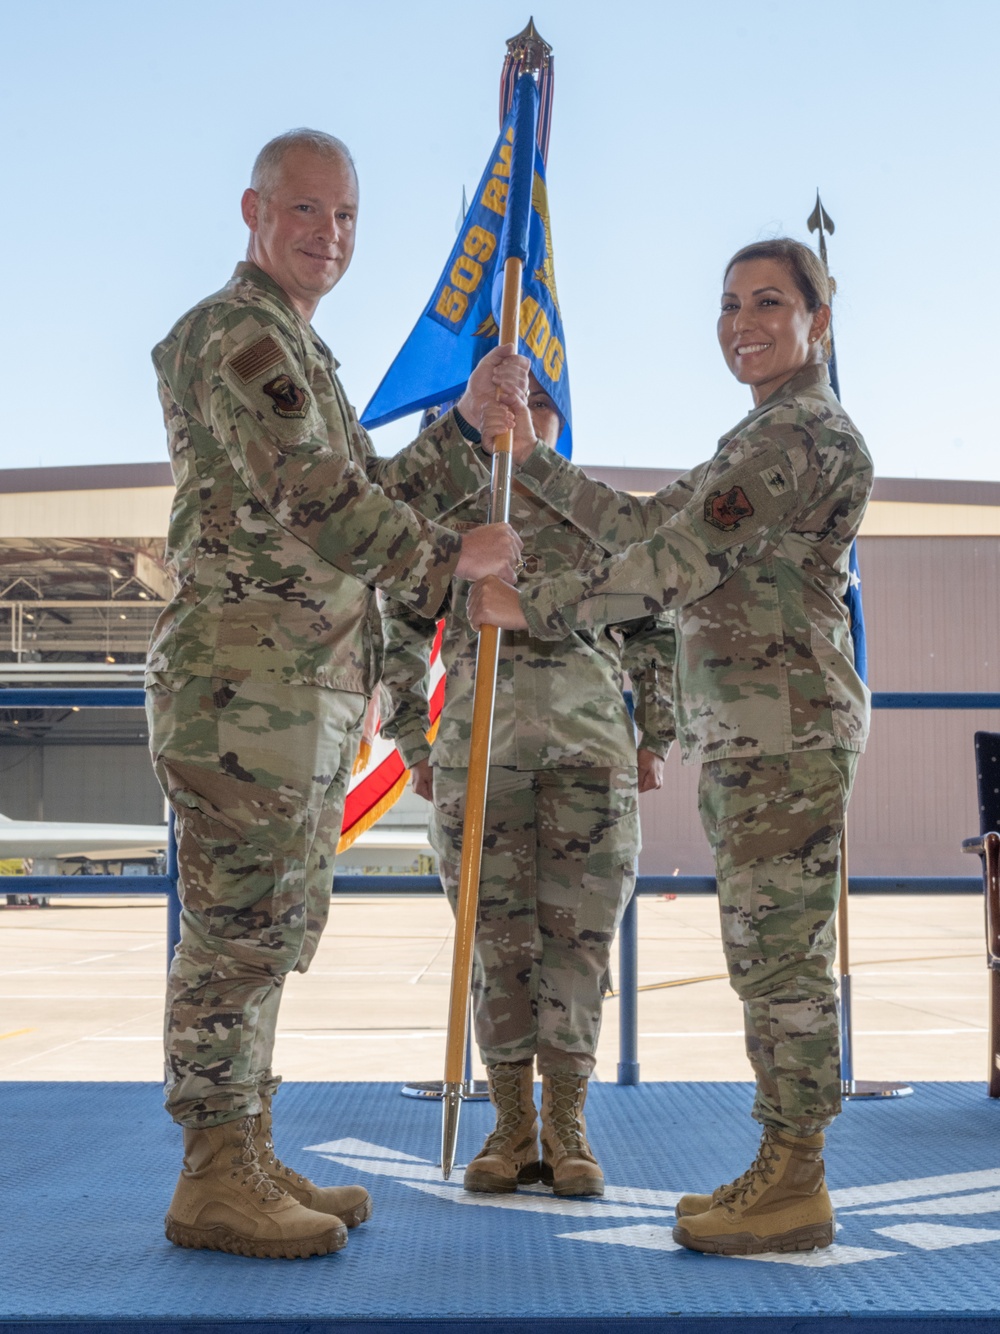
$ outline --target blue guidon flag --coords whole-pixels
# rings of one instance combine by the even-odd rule
[[[478,362],[498,341],[504,231],[523,234],[524,219],[506,218],[508,198],[521,198],[527,211],[527,258],[523,271],[518,350],[529,358],[534,375],[552,399],[564,422],[556,449],[568,458],[572,451],[571,406],[564,333],[555,279],[544,158],[539,142],[548,136],[533,132],[530,190],[510,192],[515,124],[537,124],[538,87],[530,74],[524,73],[517,79],[511,106],[446,265],[428,303],[361,416],[364,427],[371,429],[412,413],[457,399]],[[524,161],[520,144],[517,159]]]
[[[850,549],[848,586],[843,598],[848,611],[854,654],[854,666],[863,683],[868,683],[868,661],[866,631],[863,611],[861,579],[856,540]],[[828,365],[833,393],[840,399],[839,376],[831,323],[830,334],[831,350]],[[826,264],[825,245],[822,251],[823,260]]]
[[[853,542],[849,560],[849,580],[844,599],[848,610],[854,653],[854,662],[855,668],[862,681],[868,683],[868,661],[866,635],[862,601],[861,579],[857,553],[857,543]]]
[[[845,604],[848,612],[854,651],[854,663],[856,671],[864,683],[868,683],[868,665],[867,644],[862,602],[861,578],[857,552],[856,540],[850,549],[848,585],[844,597]],[[815,208],[806,223],[810,232],[817,231],[820,256],[829,276],[826,234],[834,235],[835,227],[833,221],[824,208],[817,189]],[[829,329],[830,347],[828,367],[832,391],[841,402],[838,366],[832,321]]]

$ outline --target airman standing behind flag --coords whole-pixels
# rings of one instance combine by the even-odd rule
[[[302,129],[273,139],[258,156],[241,208],[250,233],[248,255],[225,288],[188,311],[154,352],[176,486],[167,545],[177,591],[157,622],[148,658],[147,698],[154,769],[176,815],[182,934],[169,974],[165,1030],[167,1110],[184,1128],[185,1164],[166,1219],[167,1236],[176,1244],[264,1257],[294,1257],[336,1251],[372,1209],[366,1190],[357,1186],[319,1188],[279,1163],[271,1139],[271,1101],[279,1082],[270,1063],[282,986],[289,971],[307,969],[327,917],[343,802],[367,701],[382,672],[382,643],[374,590],[381,587],[420,616],[434,616],[455,577],[512,573],[522,543],[505,523],[458,534],[433,522],[482,488],[488,477],[469,426],[497,392],[511,401],[526,393],[526,362],[509,348],[496,349],[478,365],[456,407],[393,459],[379,459],[343,393],[333,356],[309,323],[321,298],[341,279],[352,258],[358,210],[357,174],[345,145],[328,134]]]
[[[597,567],[572,572],[520,592],[497,579],[482,580],[470,594],[470,619],[555,640],[609,620],[672,609],[677,613],[676,717],[683,758],[702,763],[698,797],[703,825],[715,856],[723,942],[732,986],[743,1001],[748,1055],[757,1081],[753,1116],[764,1126],[759,1153],[747,1173],[707,1194],[687,1194],[678,1201],[675,1240],[692,1249],[730,1254],[801,1250],[832,1244],[834,1221],[823,1165],[824,1131],[840,1110],[839,1032],[833,968],[842,830],[857,762],[868,733],[870,695],[855,668],[844,593],[849,579],[849,556],[872,489],[872,462],[860,434],[831,391],[827,369],[830,285],[825,266],[808,247],[787,238],[746,246],[726,266],[717,338],[734,377],[751,388],[754,410],[721,440],[714,456],[655,496],[643,499],[601,487],[568,463],[536,448],[518,474],[520,481],[594,537],[609,533],[632,546]],[[521,407],[510,418],[523,442],[531,433],[526,411]]]
[[[674,639],[666,618],[650,616],[621,625],[589,627],[552,643],[523,632],[505,636],[501,644],[490,759],[473,986],[476,1034],[497,1116],[495,1128],[464,1173],[466,1190],[502,1193],[542,1178],[559,1195],[601,1195],[604,1179],[587,1137],[583,1107],[595,1060],[612,941],[633,888],[640,841],[637,788],[642,792],[661,786],[663,762],[674,736],[671,702]],[[384,726],[413,772],[413,788],[432,803],[430,834],[441,877],[454,908],[458,897],[478,641],[465,613],[466,587],[458,582],[447,600],[442,657],[446,670],[444,704],[433,746],[427,740],[427,669],[433,628],[400,603],[385,604],[386,685],[394,707]],[[515,484],[510,516],[526,546],[517,578],[526,589],[563,572],[591,566],[616,548],[591,539],[529,491]],[[535,381],[528,400],[539,449],[554,449],[563,425],[550,396]],[[454,511],[445,522],[459,531],[482,522],[489,498],[485,492]],[[640,749],[622,694],[624,669],[631,673]],[[542,1079],[541,1156],[533,1088],[535,1061]],[[497,405],[489,405],[482,431],[490,435]]]

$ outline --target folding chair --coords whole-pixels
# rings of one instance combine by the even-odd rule
[[[1000,1098],[1000,832],[1000,755],[1000,733],[976,732],[975,737],[976,764],[980,814],[980,837],[963,840],[963,851],[979,854],[982,861],[984,888],[987,961],[989,973],[988,1070],[988,1095],[993,1098]]]

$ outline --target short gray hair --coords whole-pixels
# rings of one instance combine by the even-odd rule
[[[251,187],[263,198],[269,197],[275,187],[282,163],[287,153],[297,148],[305,148],[328,160],[336,159],[348,163],[357,181],[357,172],[351,152],[342,140],[324,132],[307,128],[298,128],[286,132],[270,140],[259,152],[254,163],[251,176]]]

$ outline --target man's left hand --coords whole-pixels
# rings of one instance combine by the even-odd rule
[[[491,625],[510,630],[527,630],[528,625],[520,604],[518,590],[495,576],[488,576],[475,583],[469,593],[468,604],[469,618],[474,628],[479,629],[484,625]]]
[[[529,362],[527,358],[517,354],[515,344],[505,344],[491,350],[478,364],[470,377],[464,392],[456,405],[459,412],[464,419],[478,428],[486,402],[498,400],[508,403],[527,401]]]

